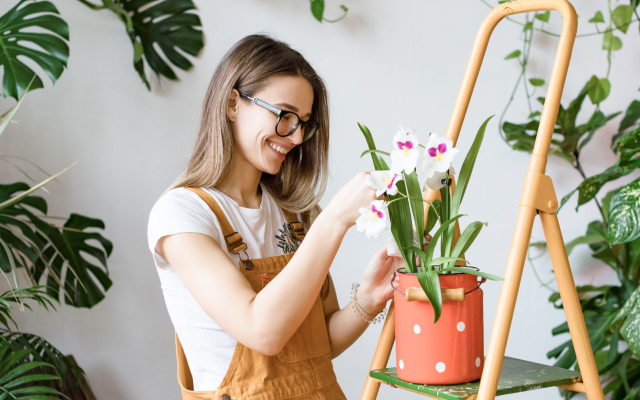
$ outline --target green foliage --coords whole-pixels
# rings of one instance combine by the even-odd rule
[[[510,59],[517,58],[522,54],[520,50],[516,50],[512,52],[505,57],[505,60]]]
[[[324,0],[310,0],[310,4],[311,12],[313,16],[319,23],[324,21],[334,23],[332,22],[337,22],[345,18],[349,9],[344,5],[338,6],[343,10],[343,15],[337,19],[331,20],[324,18],[325,5]]]
[[[594,23],[605,23],[603,15],[601,11],[597,11],[594,16],[587,22]]]
[[[27,0],[19,0],[16,5],[0,17],[0,65],[3,69],[3,96],[19,99],[27,89],[29,85],[31,90],[44,87],[42,80],[33,70],[21,61],[20,57],[28,58],[38,64],[54,84],[66,67],[69,54],[68,44],[69,34],[67,23],[58,16],[59,12],[51,2],[45,1],[31,2]],[[34,32],[28,28],[38,28],[52,33]],[[24,45],[28,43],[37,46],[41,51]]]

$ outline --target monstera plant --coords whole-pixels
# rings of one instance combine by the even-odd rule
[[[599,11],[588,21],[595,31],[578,35],[576,37],[602,37],[597,42],[606,57],[608,65],[606,73],[599,77],[593,74],[567,108],[560,105],[554,131],[551,153],[570,163],[581,180],[574,189],[562,198],[560,207],[577,194],[577,210],[586,203],[594,202],[601,216],[587,225],[585,234],[566,243],[568,254],[578,245],[588,245],[592,256],[617,275],[618,283],[611,285],[586,285],[577,287],[585,320],[604,390],[611,400],[628,400],[640,398],[640,180],[640,100],[632,100],[612,135],[612,120],[623,112],[603,112],[602,102],[611,96],[612,86],[609,80],[612,69],[613,53],[623,48],[622,35],[636,30],[639,19],[639,0],[622,1],[613,7],[611,1],[602,1],[605,12]],[[527,14],[524,22],[509,18],[523,27],[522,48],[509,53],[504,59],[518,61],[521,72],[517,80],[511,97],[501,117],[500,130],[501,136],[513,149],[528,152],[532,151],[540,121],[541,111],[535,107],[534,92],[546,82],[534,77],[527,79],[527,68],[534,35],[558,35],[544,26],[550,20],[550,11]],[[617,158],[613,165],[589,177],[584,169],[583,150],[595,136],[610,135],[611,153]],[[501,122],[521,84],[526,96],[529,114],[526,123]],[[558,367],[579,369],[571,339],[546,354],[550,358],[555,358]],[[549,283],[540,282],[552,291],[549,301],[557,308],[562,308],[561,296]],[[567,322],[552,329],[552,335],[569,334]],[[589,115],[583,116],[583,106],[587,98],[596,107]],[[576,392],[560,389],[565,398],[571,398]],[[546,243],[531,243],[532,247],[545,249]],[[608,149],[602,148],[597,153],[600,158]],[[600,192],[606,183],[610,189],[605,193]],[[538,102],[544,104],[545,98],[537,97]],[[528,257],[537,276],[532,257]]]
[[[150,85],[145,72],[145,62],[157,74],[172,80],[178,79],[170,64],[182,69],[187,70],[193,67],[191,63],[179,50],[191,56],[197,56],[204,45],[200,17],[192,12],[196,8],[192,0],[103,0],[101,5],[93,4],[86,0],[78,0],[94,10],[109,10],[116,14],[125,25],[125,29],[133,46],[133,64],[145,85],[150,89]],[[54,5],[48,1],[20,0],[0,18],[0,64],[3,68],[3,96],[18,99],[35,74],[36,78],[31,85],[31,90],[43,87],[42,79],[28,66],[17,57],[21,56],[36,62],[54,84],[62,74],[69,58],[69,28]],[[154,45],[155,43],[169,62],[164,61]],[[30,28],[38,28],[43,31],[34,32]]]

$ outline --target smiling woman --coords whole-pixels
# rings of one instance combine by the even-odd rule
[[[366,173],[358,174],[336,194],[321,214],[317,205],[326,188],[329,141],[328,103],[324,83],[300,53],[267,36],[253,35],[240,40],[223,58],[213,76],[204,101],[200,130],[193,153],[183,173],[154,206],[149,218],[148,239],[161,282],[165,300],[175,330],[179,381],[184,399],[281,399],[345,399],[335,377],[331,360],[349,347],[385,307],[393,292],[388,283],[393,272],[402,266],[402,258],[387,256],[386,245],[376,253],[365,269],[362,282],[352,302],[341,309],[328,271],[344,236],[360,214],[358,210],[376,200],[376,192],[365,182]]]

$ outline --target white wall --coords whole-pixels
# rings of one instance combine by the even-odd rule
[[[147,92],[132,67],[132,50],[120,21],[108,11],[95,12],[75,1],[53,0],[71,27],[69,67],[55,86],[29,94],[11,126],[0,139],[1,153],[27,157],[53,173],[77,160],[77,165],[49,187],[50,214],[64,216],[76,212],[105,220],[105,234],[116,245],[109,261],[112,285],[105,300],[89,311],[63,306],[55,313],[40,309],[15,315],[21,330],[41,334],[66,353],[72,353],[87,372],[98,399],[176,399],[181,397],[177,383],[173,328],[165,308],[159,281],[146,241],[147,216],[153,204],[185,164],[198,127],[201,102],[213,70],[226,50],[244,35],[269,31],[301,51],[325,79],[330,93],[332,124],[331,166],[332,180],[321,205],[326,205],[336,191],[359,171],[372,169],[370,158],[357,158],[367,146],[355,122],[368,124],[381,148],[388,147],[398,122],[416,128],[424,142],[429,132],[444,134],[477,29],[490,8],[480,2],[392,1],[344,0],[351,12],[340,24],[318,24],[310,15],[308,1],[197,1],[207,43],[191,72],[179,72],[180,83],[152,79],[153,92]],[[494,113],[462,210],[475,220],[490,222],[467,255],[474,265],[494,274],[503,274],[511,241],[528,155],[512,151],[498,136],[497,123],[519,73],[516,61],[503,61],[504,56],[520,46],[518,25],[504,21],[495,29],[458,144],[465,151],[483,120]],[[563,321],[563,315],[547,302],[549,292],[538,283],[529,265],[525,269],[507,351],[507,355],[550,364],[544,353],[567,338],[551,338],[550,329]],[[633,98],[640,98],[638,35],[634,25],[624,39],[624,50],[615,54],[611,78],[613,97],[602,105],[606,113],[625,109]],[[348,302],[351,283],[359,280],[370,255],[383,244],[387,236],[371,241],[353,229],[346,236],[331,270],[342,306]],[[339,381],[349,399],[358,398],[382,327],[374,324],[350,349],[333,361]],[[606,74],[606,58],[598,36],[577,40],[563,98],[563,105],[573,99],[591,74]],[[619,116],[585,149],[586,173],[591,176],[614,162],[608,143],[619,122]],[[615,282],[613,273],[590,258],[586,248],[577,248],[571,258],[577,282]],[[558,39],[537,34],[533,49],[530,75],[548,80]],[[559,215],[566,239],[584,233],[587,223],[598,217],[596,208],[590,203],[574,213],[575,197]],[[580,182],[577,173],[563,161],[551,157],[548,169],[560,197]],[[501,284],[485,284],[485,346],[489,339]],[[577,3],[581,34],[593,31],[586,21],[607,2],[590,0]],[[529,113],[520,93],[506,120],[522,122]],[[510,396],[515,399],[559,398],[556,388]],[[380,398],[415,398],[411,393],[382,386]],[[544,279],[552,278],[550,263],[544,258],[536,265]],[[2,183],[22,179],[21,175],[2,166]],[[327,17],[339,16],[339,1],[327,0]],[[553,12],[548,29],[559,33],[562,17]],[[587,100],[580,121],[584,121],[593,107]],[[541,227],[536,223],[533,240],[543,239]],[[0,100],[0,111],[11,107],[13,100]],[[16,1],[2,1],[0,15]]]

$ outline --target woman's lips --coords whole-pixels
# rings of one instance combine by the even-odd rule
[[[284,160],[286,157],[286,155],[281,153],[272,147],[271,146],[269,143],[267,143],[267,147],[275,154],[281,159]]]

